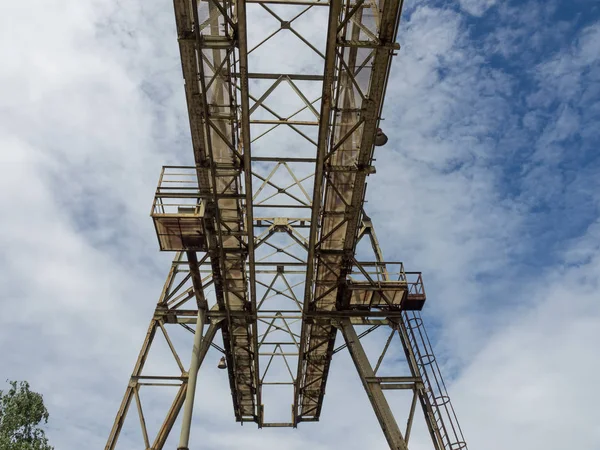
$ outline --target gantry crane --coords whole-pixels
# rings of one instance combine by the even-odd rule
[[[218,366],[227,370],[235,419],[239,422],[254,422],[260,427],[296,427],[302,422],[319,421],[332,357],[347,347],[390,448],[407,450],[417,404],[422,410],[434,450],[467,449],[420,316],[426,298],[421,273],[405,271],[402,262],[384,261],[372,223],[364,209],[367,176],[374,173],[374,150],[388,140],[379,127],[392,58],[399,47],[396,41],[403,0],[173,0],[195,163],[191,166],[168,166],[162,170],[151,213],[161,249],[176,254],[105,449],[115,448],[132,400],[136,402],[145,449],[162,449],[177,417],[183,409],[178,449],[187,449],[199,367],[211,345],[224,353]],[[147,390],[163,385],[176,385],[177,392],[155,437],[148,434],[139,395],[141,387]],[[144,366],[157,332],[163,335],[179,368],[179,373],[145,375]],[[291,420],[275,422],[265,420],[263,397],[270,388],[288,386]],[[401,432],[383,391],[390,389],[412,390],[406,427]],[[193,334],[193,349],[189,369],[183,366],[169,333],[171,327],[183,327]],[[390,333],[374,368],[360,339],[377,329]],[[399,376],[378,376],[385,355],[393,351],[404,360],[405,371]],[[360,241],[369,242],[370,257],[356,250]],[[219,332],[222,336],[223,348],[212,341]],[[336,349],[338,331],[345,341]]]

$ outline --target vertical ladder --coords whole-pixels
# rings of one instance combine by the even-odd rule
[[[417,368],[423,383],[425,395],[421,398],[427,414],[431,414],[431,421],[434,429],[432,433],[438,437],[444,450],[466,450],[467,446],[438,365],[428,336],[419,311],[406,311],[403,316],[404,327],[407,331],[409,344],[416,361]]]

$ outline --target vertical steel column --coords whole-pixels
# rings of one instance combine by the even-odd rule
[[[180,390],[175,398],[171,407],[163,423],[151,448],[154,450],[162,450],[166,440],[185,401],[187,382],[181,385]],[[221,320],[216,321],[212,321],[202,339],[202,342],[198,356],[198,367],[200,367],[215,336],[220,326]]]
[[[379,383],[370,382],[375,378],[375,374],[366,355],[350,319],[344,319],[339,321],[339,327],[343,335],[354,363],[356,367],[362,382],[391,450],[408,450],[407,445],[390,408]]]
[[[202,336],[205,317],[205,311],[199,308],[197,319],[190,369],[188,373],[188,383],[182,421],[182,425],[178,450],[188,450],[192,413],[196,387],[197,377],[201,361],[201,347],[203,343]]]

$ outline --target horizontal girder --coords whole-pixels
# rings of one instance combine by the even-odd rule
[[[174,0],[177,30],[187,99],[198,184],[198,194],[206,205],[203,220],[219,309],[227,315],[222,328],[235,413],[237,420],[250,418],[257,420],[259,399],[256,321],[242,317],[230,316],[230,312],[252,311],[255,307],[253,302],[254,286],[252,282],[253,270],[246,272],[246,262],[253,259],[253,228],[246,225],[246,220],[252,221],[250,201],[252,193],[251,178],[243,169],[249,170],[250,154],[248,130],[238,126],[243,110],[248,108],[247,99],[243,100],[240,113],[235,86],[231,81],[233,72],[241,72],[240,78],[244,86],[246,68],[239,56],[246,54],[243,35],[235,41],[231,38],[234,26],[239,31],[239,21],[234,25],[233,4],[229,2],[211,3],[200,8],[196,0]]]
[[[397,0],[374,3],[373,16],[367,16],[360,7],[352,7],[346,2],[332,0],[330,10],[327,49],[323,87],[323,101],[321,107],[321,122],[319,134],[306,285],[304,309],[307,313],[311,311],[329,311],[348,308],[351,296],[345,296],[340,288],[344,286],[352,267],[365,193],[366,178],[371,171],[375,133],[378,125],[399,22],[402,3]],[[307,322],[303,324],[296,398],[298,421],[319,418],[336,332],[329,319],[322,319],[311,323]],[[358,41],[362,34],[372,38],[368,41]],[[371,48],[366,58],[361,48]]]

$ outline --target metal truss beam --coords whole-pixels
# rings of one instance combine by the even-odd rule
[[[164,288],[157,305],[155,314],[151,321],[128,385],[108,438],[105,450],[111,450],[115,449],[132,401],[135,399],[139,417],[141,430],[147,448],[162,449],[186,400],[186,393],[192,396],[187,399],[189,407],[193,407],[193,392],[189,388],[189,383],[195,383],[195,378],[217,331],[221,327],[222,318],[210,319],[208,328],[204,336],[196,334],[194,351],[195,359],[188,372],[184,368],[178,353],[171,340],[167,331],[167,326],[172,328],[174,322],[168,322],[168,302],[179,294],[184,293],[183,285],[176,285],[177,276],[179,271],[177,263],[181,262],[181,254],[177,254],[168,276]],[[177,386],[178,390],[169,409],[167,411],[156,435],[152,440],[146,427],[142,405],[139,394],[140,388],[156,390],[163,390],[165,386]],[[144,371],[146,361],[151,352],[157,331],[163,336],[180,370],[180,374],[164,375],[146,375]],[[189,297],[188,301],[194,298],[193,292]],[[171,310],[172,314],[176,315],[178,310]],[[195,314],[199,316],[197,309]]]
[[[227,313],[231,311],[251,311],[255,307],[253,252],[254,241],[252,225],[252,178],[250,174],[250,152],[247,85],[247,57],[244,8],[238,7],[234,16],[232,2],[209,1],[208,8],[202,8],[206,17],[201,17],[196,0],[175,0],[174,5],[190,121],[198,179],[199,200],[207,202],[205,226],[209,235],[208,244],[219,308]],[[256,352],[256,322],[250,317],[232,320],[228,316],[222,329],[224,344],[230,351],[226,353],[235,414],[238,421],[250,417],[258,421],[257,406],[260,402],[260,389],[258,385],[258,359],[245,356]],[[238,108],[232,74],[237,72],[235,54],[237,53],[241,85],[243,92],[240,116],[236,117]],[[231,39],[234,25],[238,40]],[[250,272],[245,271],[247,257],[250,263]],[[241,198],[247,200],[243,206]]]
[[[304,311],[328,311],[347,308],[348,299],[343,288],[354,263],[354,255],[366,188],[366,177],[373,172],[372,165],[374,138],[383,105],[383,96],[389,72],[402,5],[399,0],[389,0],[375,15],[376,30],[362,22],[363,8],[344,3],[345,8],[342,13],[342,4],[332,2],[329,19],[319,135],[312,210],[306,285],[314,288],[305,291]],[[316,325],[307,322],[303,327],[298,375],[299,383],[295,402],[299,421],[319,417],[337,329],[324,321]],[[363,90],[355,79],[359,73],[369,77],[368,89]],[[358,47],[373,49],[369,56],[361,62]],[[313,357],[307,353],[311,348],[315,349],[321,363],[309,362]],[[359,40],[361,32],[373,38],[369,42]],[[368,61],[373,61],[370,71],[365,68]],[[334,117],[330,114],[333,109],[338,113]],[[311,341],[320,342],[316,347]]]
[[[177,251],[105,449],[114,450],[133,399],[135,403],[144,447],[162,449],[180,411],[184,409],[179,449],[189,448],[197,372],[210,346],[225,356],[235,419],[240,422],[254,422],[260,427],[296,427],[298,423],[319,421],[332,356],[348,347],[391,449],[407,449],[417,403],[422,407],[435,450],[467,449],[418,312],[426,299],[420,272],[405,272],[402,262],[385,262],[370,220],[363,212],[367,176],[376,173],[373,164],[374,137],[379,123],[392,57],[400,45],[395,42],[403,0],[173,0],[194,157],[193,166],[164,167],[151,211],[162,250]],[[313,58],[307,71],[275,61],[273,73],[264,68],[266,48],[287,33]],[[140,390],[172,385],[178,389],[154,438],[146,427],[149,410],[144,411]],[[179,371],[147,375],[144,368],[155,337],[162,335]],[[409,374],[392,377],[376,376],[396,332],[404,351]],[[383,393],[394,389],[413,389],[406,429],[401,433]],[[375,367],[370,366],[360,339],[385,326],[393,330]],[[169,336],[173,328],[195,333],[190,369],[184,369],[177,348],[180,343]],[[368,236],[375,258],[364,262],[355,256],[358,241]],[[282,421],[281,409],[265,410],[264,403],[279,402],[286,388],[291,404]],[[263,36],[253,30],[255,13],[265,17]],[[301,27],[315,19],[327,21],[327,28]],[[346,342],[335,348],[338,326]],[[220,328],[223,347],[212,341]],[[355,326],[370,327],[358,335]]]
[[[327,36],[320,117],[321,122],[319,129],[311,215],[311,225],[308,244],[306,279],[306,286],[303,309],[305,314],[311,310],[311,304],[314,293],[313,289],[316,272],[316,248],[320,222],[322,214],[322,196],[324,180],[324,163],[327,145],[331,132],[330,127],[332,103],[334,98],[334,78],[336,63],[336,56],[337,30],[339,26],[342,7],[342,0],[332,0],[329,12]],[[316,412],[311,417],[318,418],[322,403],[326,376],[323,369],[309,362],[306,354],[311,346],[312,326],[303,321],[300,344],[300,354],[298,363],[296,392],[294,398],[294,405],[295,423],[301,422],[303,414],[301,409],[305,409]],[[322,376],[321,387],[317,388],[317,405],[314,404],[314,388],[308,388],[314,381],[312,372],[316,372],[316,377]],[[328,334],[332,334],[333,327],[329,326]],[[328,354],[334,349],[328,348]],[[329,347],[333,347],[333,343],[329,343]],[[308,400],[304,406],[304,399]]]

